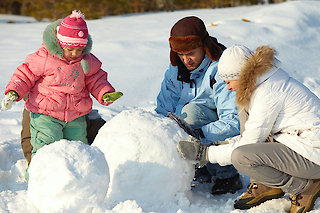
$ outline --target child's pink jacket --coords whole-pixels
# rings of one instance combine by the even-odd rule
[[[16,91],[20,97],[17,101],[21,100],[26,93],[29,92],[29,98],[25,104],[25,108],[31,112],[45,114],[66,122],[71,121],[90,112],[93,104],[90,94],[102,104],[107,105],[103,102],[102,97],[106,92],[114,92],[114,89],[107,79],[107,73],[101,69],[101,63],[92,53],[87,53],[82,57],[74,61],[69,62],[63,58],[59,58],[49,53],[44,44],[38,51],[28,56],[25,62],[17,68],[6,88],[5,94],[12,90]],[[85,71],[82,67],[86,67]]]

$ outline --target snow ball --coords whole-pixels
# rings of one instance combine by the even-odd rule
[[[194,175],[194,166],[180,157],[176,148],[178,140],[187,140],[188,136],[174,121],[167,117],[141,109],[124,110],[107,122],[100,130],[93,144],[101,149],[107,159],[110,171],[110,184],[107,196],[108,202],[115,204],[128,200],[135,200],[138,204],[144,208],[148,208],[148,205],[159,205],[175,200],[175,195],[190,191],[190,184]]]
[[[28,170],[29,174],[28,191],[28,197],[39,211],[44,213],[48,212],[52,213],[61,212],[65,213],[72,212],[86,212],[90,211],[96,206],[103,202],[107,193],[110,179],[108,165],[103,153],[96,147],[92,147],[88,145],[84,144],[79,141],[68,141],[64,139],[43,147],[37,151],[32,160]]]

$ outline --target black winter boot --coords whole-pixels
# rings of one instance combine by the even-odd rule
[[[211,183],[211,175],[208,171],[206,167],[207,166],[204,166],[200,168],[196,167],[195,171],[195,175],[192,182],[191,186],[193,186],[193,187],[197,185],[197,184],[206,183]]]
[[[211,194],[216,195],[224,194],[228,193],[232,193],[233,194],[237,191],[243,188],[241,179],[239,174],[236,174],[236,175],[230,178],[222,179],[216,179],[216,181],[212,188],[211,193]]]

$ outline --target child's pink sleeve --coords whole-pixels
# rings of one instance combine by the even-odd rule
[[[36,81],[40,78],[41,73],[40,72],[40,67],[43,67],[43,56],[39,56],[38,52],[37,52],[30,55],[26,58],[25,63],[21,64],[15,71],[9,82],[6,87],[5,92],[5,94],[12,90],[16,91],[18,93],[19,97],[17,101],[20,101],[27,92],[34,86]]]
[[[107,76],[107,72],[101,69],[101,63],[96,57],[91,54],[92,57],[88,60],[89,70],[89,71],[86,77],[86,85],[89,91],[96,100],[100,103],[104,105],[106,105],[102,99],[103,95],[108,92],[114,92],[115,90],[111,84],[109,82]]]

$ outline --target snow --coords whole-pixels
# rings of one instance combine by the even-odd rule
[[[92,146],[96,146],[102,150],[108,160],[110,171],[110,184],[107,197],[107,201],[111,203],[117,203],[129,200],[135,200],[145,209],[161,208],[162,205],[173,200],[180,202],[181,195],[184,203],[183,195],[190,190],[190,186],[194,173],[194,166],[180,158],[176,150],[177,141],[188,139],[188,135],[177,125],[169,118],[141,109],[123,110],[117,115],[102,127]],[[174,179],[175,184],[168,184]]]
[[[108,164],[104,155],[97,147],[86,145],[79,141],[68,141],[63,139],[42,148],[33,158],[28,171],[29,175],[28,190],[28,196],[30,200],[40,212],[63,212],[67,213],[78,212],[91,212],[94,207],[98,206],[103,202],[108,190],[110,178],[109,173]]]
[[[320,64],[319,60],[320,38],[320,1],[289,1],[284,3],[217,9],[204,9],[138,14],[104,17],[100,19],[87,21],[90,33],[93,39],[93,52],[103,63],[103,68],[108,72],[109,80],[116,89],[123,92],[125,96],[106,108],[94,101],[94,107],[107,122],[102,128],[92,146],[88,146],[80,143],[63,140],[42,148],[34,158],[29,168],[30,180],[29,185],[23,180],[27,164],[21,149],[20,140],[23,101],[16,103],[10,111],[0,111],[0,205],[0,212],[87,212],[99,213],[148,212],[164,213],[223,212],[239,213],[244,212],[287,212],[291,206],[287,195],[283,198],[269,201],[252,209],[242,211],[233,209],[233,202],[245,189],[234,194],[214,196],[209,193],[210,185],[206,184],[190,189],[193,170],[192,164],[178,157],[175,147],[178,140],[184,139],[188,136],[172,121],[155,113],[156,99],[164,73],[169,63],[169,50],[168,39],[171,28],[176,21],[185,16],[196,15],[204,21],[210,34],[227,46],[242,44],[254,49],[261,45],[269,45],[276,49],[283,66],[290,74],[311,89],[316,95],[320,96]],[[50,22],[38,22],[31,18],[0,14],[0,65],[1,75],[0,91],[4,90],[16,67],[22,63],[26,56],[40,47],[43,31]],[[314,212],[320,212],[320,200],[317,199]],[[241,174],[244,185],[249,184],[249,178]]]

